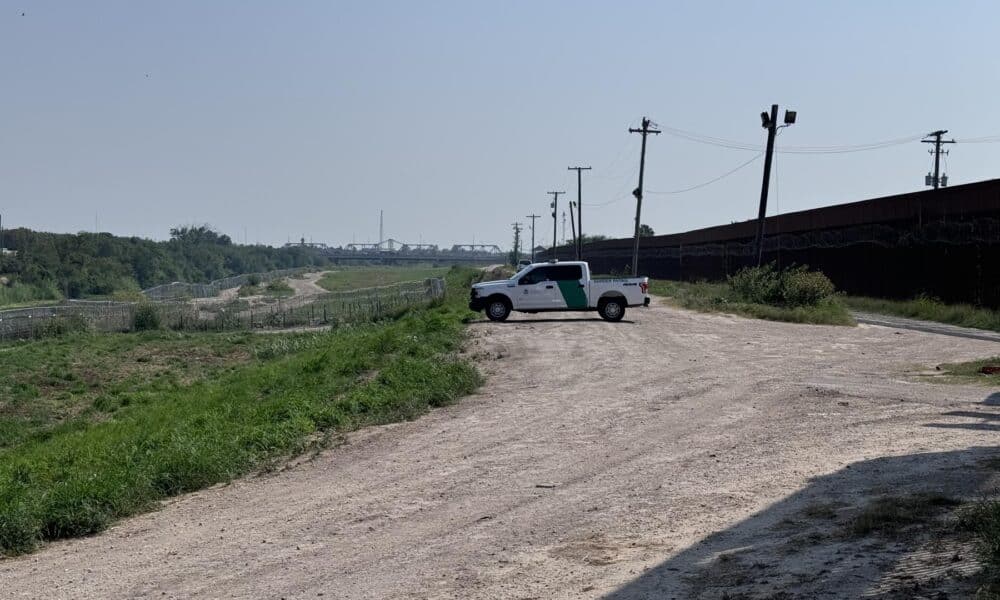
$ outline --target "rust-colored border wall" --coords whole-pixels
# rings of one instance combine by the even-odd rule
[[[775,216],[766,220],[765,262],[775,261],[782,265],[804,264],[827,273],[840,289],[849,293],[906,299],[924,293],[952,302],[967,302],[1000,308],[1000,180],[991,180],[948,188],[898,195]],[[719,280],[753,262],[754,220],[644,239],[640,240],[640,272],[658,278],[692,280]],[[596,272],[623,272],[631,262],[631,237],[587,244],[584,251]],[[571,248],[562,247],[555,254],[562,259],[571,259]]]

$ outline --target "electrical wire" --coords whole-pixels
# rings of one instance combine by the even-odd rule
[[[958,139],[954,141],[957,143],[996,143],[1000,142],[1000,135],[992,135],[976,138]]]
[[[704,187],[721,180],[744,168],[763,156],[763,151],[750,159],[742,163],[736,167],[708,181],[686,188],[670,191],[660,191],[646,190],[646,194],[661,195],[680,194],[698,189]]]
[[[912,142],[923,138],[926,134],[916,134],[908,136],[863,144],[830,146],[784,146],[775,148],[775,152],[795,154],[834,154],[867,151],[880,149]],[[741,142],[671,127],[662,127],[663,132],[680,138],[699,143],[743,151],[761,151],[761,145]]]
[[[622,193],[617,197],[611,200],[605,202],[599,203],[583,203],[584,206],[589,207],[601,207],[609,205],[620,201],[626,198],[632,194],[631,190]]]

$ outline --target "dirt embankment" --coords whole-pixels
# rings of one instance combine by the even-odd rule
[[[286,470],[185,496],[153,513],[126,521],[99,536],[53,544],[34,555],[0,562],[3,596],[47,598],[171,597],[266,598],[675,598],[767,597],[796,598],[914,597],[913,584],[952,593],[948,583],[926,583],[976,569],[967,549],[927,539],[845,535],[845,523],[875,497],[932,489],[970,498],[995,483],[983,460],[994,456],[1000,395],[986,388],[922,383],[910,374],[940,362],[966,360],[997,353],[996,343],[870,326],[851,328],[791,325],[654,307],[630,312],[620,325],[574,315],[472,324],[469,353],[481,361],[489,379],[478,395],[409,423],[374,429],[351,436],[347,444]]]

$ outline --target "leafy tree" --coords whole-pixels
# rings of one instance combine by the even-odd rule
[[[4,246],[16,252],[0,257],[0,274],[25,284],[58,289],[61,294],[71,298],[99,295],[109,295],[119,291],[129,291],[175,281],[207,281],[237,274],[323,264],[327,261],[321,254],[308,247],[282,248],[234,245],[230,237],[205,226],[181,226],[170,229],[170,241],[160,242],[134,237],[117,237],[107,233],[56,234],[22,229],[16,229],[5,232]]]
[[[645,224],[640,224],[639,231],[639,237],[651,237],[655,235],[654,231],[649,225]]]

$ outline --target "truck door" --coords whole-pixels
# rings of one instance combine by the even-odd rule
[[[556,285],[555,292],[551,300],[553,308],[578,309],[586,309],[588,304],[586,284],[583,278],[583,268],[579,265],[559,265],[548,267],[551,271],[549,275]]]
[[[522,276],[518,281],[515,294],[514,308],[518,310],[540,310],[553,308],[555,299],[559,294],[557,282],[552,280],[550,270],[555,267],[543,266],[534,269]]]

